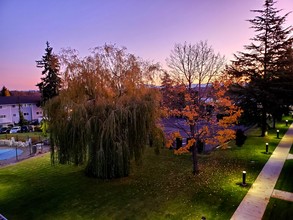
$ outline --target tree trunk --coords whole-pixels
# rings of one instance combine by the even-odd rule
[[[264,104],[263,106],[261,120],[261,137],[265,137],[266,135],[267,127],[266,114],[266,110]]]
[[[89,145],[89,154],[88,152],[89,159],[88,159],[85,171],[86,175],[89,176],[94,177],[98,177],[99,173],[97,163],[97,148],[98,150],[97,142],[96,144],[93,140]]]
[[[197,144],[194,144],[192,147],[192,152],[193,168],[193,173],[194,175],[199,173],[198,161],[197,154]]]
[[[272,129],[275,129],[276,128],[275,124],[276,126],[276,118],[277,117],[273,116],[273,120]]]

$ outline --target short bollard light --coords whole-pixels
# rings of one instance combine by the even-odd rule
[[[277,138],[279,138],[279,130],[275,131],[277,132]]]
[[[246,186],[246,171],[243,171],[242,174],[242,186]]]
[[[266,143],[266,154],[268,154],[268,151],[269,143]]]
[[[288,126],[288,120],[286,120],[286,126]]]

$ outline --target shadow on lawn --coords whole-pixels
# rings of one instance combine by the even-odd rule
[[[75,193],[79,187],[82,191],[83,189],[75,180],[75,178],[82,178],[84,172],[80,171],[60,174],[61,173],[48,172],[44,175],[39,175],[32,171],[32,174],[24,177],[16,173],[14,174],[6,174],[0,173],[0,187],[2,187],[7,191],[3,193],[6,196],[1,196],[0,201],[1,212],[7,219],[36,219],[42,215],[47,215],[44,213],[50,213],[51,216],[58,212],[58,207],[62,206],[74,197],[72,190],[73,188]],[[71,183],[69,185],[65,183]]]

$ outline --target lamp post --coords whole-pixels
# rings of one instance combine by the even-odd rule
[[[279,138],[279,130],[275,131],[277,132],[277,138]]]
[[[246,171],[243,171],[242,174],[242,186],[246,186]]]
[[[269,143],[266,143],[266,154],[268,154],[268,149]]]
[[[288,120],[286,120],[286,126],[288,126]]]

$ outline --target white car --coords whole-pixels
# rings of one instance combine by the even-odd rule
[[[20,126],[16,126],[12,128],[11,128],[10,132],[11,134],[14,133],[20,133],[21,131],[21,127]]]

